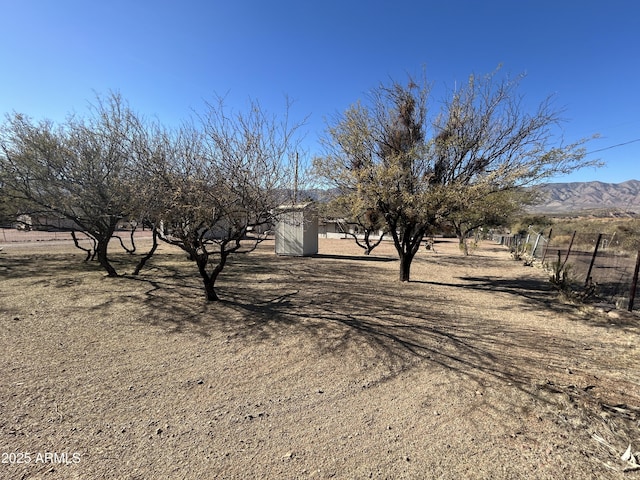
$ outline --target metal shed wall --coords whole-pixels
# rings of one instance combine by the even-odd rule
[[[275,244],[276,254],[280,255],[301,256],[308,256],[318,254],[318,216],[315,208],[308,206],[296,206],[288,207],[284,212],[279,215],[279,219],[275,231]]]

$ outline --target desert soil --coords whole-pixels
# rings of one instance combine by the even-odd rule
[[[195,268],[182,253],[164,245],[139,277],[108,278],[67,241],[4,245],[0,255],[0,479],[294,479],[298,478],[477,479],[640,478],[630,462],[620,458],[630,444],[632,454],[640,449],[640,318],[635,314],[605,311],[557,300],[544,271],[512,260],[503,248],[485,241],[468,258],[461,255],[454,241],[439,241],[434,251],[421,250],[413,264],[411,283],[397,282],[398,263],[391,245],[384,244],[365,258],[351,241],[320,239],[320,254],[312,258],[276,257],[272,240],[256,251],[233,259],[219,279],[220,302],[206,303]]]

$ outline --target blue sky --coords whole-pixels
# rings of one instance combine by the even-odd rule
[[[640,177],[640,4],[634,0],[548,0],[370,1],[329,0],[319,1],[201,0],[0,0],[3,23],[0,29],[0,113],[16,111],[35,117],[62,120],[69,111],[84,112],[97,93],[119,91],[140,114],[157,117],[166,124],[179,123],[217,95],[225,95],[230,108],[244,109],[249,98],[258,100],[268,112],[282,113],[286,96],[295,101],[291,114],[297,120],[308,116],[305,143],[309,157],[320,152],[315,141],[328,120],[384,81],[405,79],[407,74],[420,75],[424,70],[436,93],[466,80],[469,75],[493,72],[500,63],[505,74],[527,73],[519,91],[532,106],[552,94],[555,107],[564,109],[564,139],[569,142],[598,133],[602,137],[587,144],[588,151],[602,150],[590,155],[607,163],[602,169],[586,169],[554,181],[592,181],[619,182]]]

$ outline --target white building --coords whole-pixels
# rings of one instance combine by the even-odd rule
[[[310,256],[318,253],[318,215],[315,206],[311,203],[279,207],[278,219],[275,230],[275,250],[277,255],[302,256]]]

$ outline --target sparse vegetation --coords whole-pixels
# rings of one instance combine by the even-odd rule
[[[119,95],[114,94],[105,99],[99,99],[86,118],[74,117],[59,125],[47,120],[34,121],[23,114],[9,115],[0,129],[0,182],[4,187],[4,197],[8,199],[14,212],[65,220],[67,229],[83,232],[93,240],[95,247],[95,256],[109,276],[116,277],[118,273],[109,258],[108,249],[119,221],[136,219],[137,189],[132,181],[137,164],[154,153],[146,142],[146,126]]]
[[[74,117],[59,125],[47,120],[36,122],[21,114],[9,115],[0,129],[0,218],[9,204],[16,213],[61,219],[67,222],[66,230],[82,232],[92,240],[92,248],[77,246],[85,251],[87,262],[95,257],[110,277],[117,277],[119,273],[110,258],[109,248],[115,238],[127,250],[116,232],[119,223],[125,221],[148,226],[153,230],[154,243],[147,254],[141,257],[133,272],[137,275],[156,249],[158,238],[184,249],[195,262],[202,279],[207,301],[219,300],[215,290],[216,279],[225,266],[230,254],[249,251],[241,241],[252,237],[254,247],[264,237],[259,233],[266,231],[275,221],[276,206],[291,200],[287,194],[293,184],[291,158],[296,146],[294,135],[299,125],[288,123],[288,106],[282,120],[267,114],[256,101],[251,103],[246,113],[231,114],[225,110],[223,100],[209,105],[199,124],[186,124],[177,132],[170,132],[161,125],[145,123],[117,93],[100,99],[86,118]]]
[[[0,254],[0,299],[1,443],[14,451],[46,451],[58,448],[80,453],[80,463],[37,469],[37,465],[0,465],[2,478],[30,478],[41,475],[57,480],[76,478],[297,478],[316,472],[317,478],[424,478],[425,472],[443,478],[628,478],[621,456],[637,438],[640,399],[636,315],[610,317],[549,301],[549,284],[543,272],[510,261],[502,247],[484,241],[472,257],[460,256],[456,240],[438,239],[437,255],[422,251],[414,261],[414,283],[400,284],[392,278],[397,266],[393,245],[384,241],[366,261],[352,241],[322,240],[319,258],[284,258],[274,255],[274,241],[261,244],[251,256],[235,256],[218,286],[226,301],[202,303],[201,285],[183,251],[164,243],[139,277],[106,278],[98,266],[78,264],[81,253],[68,244],[9,245]],[[123,252],[112,256],[116,265],[128,255]]]
[[[550,280],[551,284],[560,292],[566,296],[571,296],[572,286],[575,283],[570,275],[572,265],[567,263],[567,259],[562,259],[561,251],[558,251],[556,260],[547,265],[548,269],[551,273]]]
[[[607,218],[577,215],[572,217],[560,216],[539,217],[528,216],[513,224],[510,229],[520,236],[514,245],[521,245],[525,238],[536,238],[538,234],[533,232],[544,232],[544,247],[537,250],[537,259],[540,260],[546,251],[545,267],[550,273],[550,281],[565,298],[586,302],[596,299],[614,304],[623,304],[628,295],[631,284],[631,273],[628,266],[636,259],[639,239],[638,219],[633,217],[619,218]],[[513,252],[514,259],[527,258],[526,253],[533,247],[527,246],[526,250]],[[552,239],[546,244],[550,234]],[[559,258],[554,260],[556,253]]]
[[[484,77],[470,76],[467,84],[453,90],[437,109],[432,108],[429,87],[425,79],[418,84],[410,78],[406,84],[395,82],[374,89],[369,101],[354,104],[328,126],[325,141],[326,155],[315,159],[316,172],[344,196],[357,199],[361,209],[371,208],[382,214],[400,260],[399,279],[404,282],[409,281],[411,264],[425,236],[440,224],[450,220],[459,232],[464,252],[465,233],[475,225],[503,221],[501,210],[512,213],[516,198],[507,194],[525,185],[533,184],[551,176],[569,172],[594,162],[584,160],[583,140],[571,145],[557,146],[552,143],[552,129],[561,119],[546,100],[532,113],[523,111],[517,92],[520,78],[498,81],[495,74]]]
[[[617,218],[613,217],[575,216],[571,217],[554,217],[553,227],[553,234],[558,242],[562,244],[562,239],[569,240],[573,232],[576,231],[580,233],[578,240],[587,239],[591,242],[601,233],[603,234],[604,247],[616,251],[637,252],[640,248],[640,218],[634,217]]]

